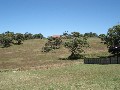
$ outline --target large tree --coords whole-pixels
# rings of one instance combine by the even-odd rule
[[[84,57],[80,54],[85,51],[84,50],[84,49],[82,48],[87,47],[89,46],[87,42],[87,38],[85,37],[74,37],[74,38],[66,42],[65,43],[65,47],[68,48],[71,53],[71,56],[70,54],[69,59],[78,59]]]
[[[120,25],[117,25],[113,26],[113,27],[108,29],[107,36],[105,38],[106,43],[109,49],[108,50],[109,52],[115,55],[117,54],[118,55],[119,54],[120,56]]]

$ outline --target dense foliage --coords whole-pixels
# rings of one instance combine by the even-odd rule
[[[25,34],[18,33],[14,34],[14,32],[7,31],[7,32],[0,34],[0,46],[4,47],[8,47],[12,45],[13,44],[17,44],[18,45],[23,44],[21,43],[25,40],[32,39],[40,39],[44,38],[42,34],[41,33],[39,34],[34,34],[34,35],[30,33],[26,32]]]
[[[70,40],[65,42],[64,46],[69,49],[70,53],[71,51],[71,56],[70,54],[69,59],[78,59],[83,57],[83,56],[79,54],[85,51],[84,50],[83,48],[86,47],[90,46],[89,45],[87,42],[87,38],[85,37],[81,37],[79,36],[78,38],[78,34],[77,32],[73,39]],[[72,34],[74,35],[73,32]]]
[[[0,35],[0,45],[3,47],[9,47],[11,45],[14,35],[14,34],[15,33],[11,32],[8,31]]]
[[[91,37],[97,37],[99,36],[95,33],[91,32],[89,33],[85,33],[84,36]]]
[[[62,43],[62,42],[61,38],[56,38],[58,37],[54,38],[56,37],[49,37],[47,43],[45,43],[45,46],[44,46],[42,51],[44,52],[48,52],[55,49],[59,49]]]
[[[107,35],[104,39],[109,49],[108,51],[113,54],[115,55],[118,54],[116,55],[120,54],[120,25],[117,25],[113,26],[111,29],[110,27],[107,33]]]
[[[17,42],[14,44],[18,44],[18,45],[22,44],[22,41],[24,41],[24,35],[20,33],[16,33],[14,36],[14,38],[13,39]]]
[[[35,39],[43,39],[45,37],[40,33],[38,34],[34,34],[33,37]]]
[[[6,36],[1,36],[0,39],[0,44],[4,47],[9,47],[11,44],[12,43],[12,39],[10,37]]]
[[[99,37],[101,40],[102,41],[104,41],[106,36],[105,34],[100,34]]]

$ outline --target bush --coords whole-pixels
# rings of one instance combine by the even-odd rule
[[[12,42],[12,38],[5,36],[3,37],[1,37],[0,42],[3,47],[9,47],[10,46]]]
[[[42,51],[44,52],[48,52],[52,50],[59,49],[61,44],[62,44],[62,40],[60,38],[56,38],[50,37],[48,38],[48,42],[44,44],[46,45],[44,46]]]
[[[19,45],[22,44],[22,41],[24,41],[24,37],[23,34],[19,33],[18,33],[14,35],[14,40],[18,43],[14,43]]]

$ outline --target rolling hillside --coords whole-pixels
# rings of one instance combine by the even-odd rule
[[[42,40],[36,39],[34,40],[28,40],[23,43],[25,44],[19,45],[15,45],[8,48],[0,48],[0,90],[119,90],[120,88],[120,66],[118,65],[89,65],[83,64],[83,60],[82,59],[78,60],[72,60],[74,61],[68,60],[59,60],[59,58],[65,58],[69,56],[70,54],[68,50],[63,47],[60,49],[46,53],[41,52],[43,46],[46,41],[47,40]],[[88,40],[90,44],[90,48],[86,49],[86,54],[85,52],[86,57],[93,57],[104,56],[109,55],[109,54],[105,45],[101,43],[100,39],[96,38],[89,38]]]
[[[73,63],[72,61],[68,60],[59,60],[59,58],[67,58],[70,54],[70,53],[66,48],[62,47],[60,47],[62,48],[54,51],[52,51],[48,53],[41,52],[42,50],[42,48],[47,40],[35,39],[32,40],[30,40],[24,41],[24,44],[20,45],[14,45],[10,47],[6,48],[0,48],[0,68],[3,69],[29,69],[34,67],[35,68],[46,66],[58,65],[65,64],[69,64]],[[101,44],[101,40],[98,38],[89,38],[88,41],[90,45],[90,48],[85,49],[85,51],[84,55],[87,57],[92,57],[105,56],[109,54],[107,51],[107,50],[106,46],[102,43]],[[82,63],[82,60],[78,60],[74,61],[77,62]]]

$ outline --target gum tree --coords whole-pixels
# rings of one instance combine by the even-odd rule
[[[106,43],[108,47],[108,51],[112,54],[116,55],[120,55],[120,25],[117,25],[113,26],[113,27],[108,29],[107,35],[104,40],[105,40]]]
[[[71,55],[67,58],[70,59],[78,59],[84,57],[80,54],[85,51],[84,50],[83,48],[85,47],[89,47],[89,44],[87,42],[87,38],[85,37],[74,37],[74,38],[70,40],[65,42],[64,46],[69,49],[69,50],[71,53]]]

